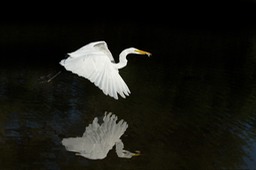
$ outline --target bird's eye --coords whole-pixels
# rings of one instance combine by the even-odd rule
[[[125,154],[129,154],[129,152],[125,150],[122,152]]]

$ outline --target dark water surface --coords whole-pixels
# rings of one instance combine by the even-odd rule
[[[38,65],[18,64],[0,67],[0,169],[47,169],[51,170],[74,169],[107,169],[111,170],[142,169],[148,170],[195,169],[199,170],[212,169],[255,169],[256,161],[256,76],[255,72],[256,56],[254,34],[243,31],[226,32],[174,31],[166,32],[166,28],[157,28],[143,31],[135,27],[129,32],[122,33],[120,26],[115,30],[106,27],[92,35],[88,36],[85,43],[81,38],[76,41],[72,39],[72,49],[67,42],[57,47],[63,51],[51,53],[49,48],[40,54],[42,59],[44,55],[49,61]],[[138,46],[153,53],[152,57],[129,55],[128,60],[128,66],[119,72],[131,90],[131,95],[126,99],[115,100],[103,94],[100,90],[87,80],[64,70],[57,62],[64,56],[64,52],[69,52],[90,41],[89,36],[106,38],[111,45],[108,45],[116,56],[125,45],[133,46],[133,41]],[[61,144],[61,140],[66,137],[81,136],[85,127],[97,116],[101,118],[106,110],[114,113],[120,118],[126,120],[129,126],[126,132],[122,137],[126,149],[132,151],[137,150],[141,151],[142,155],[131,159],[119,159],[112,149],[104,160],[89,160],[67,151]],[[54,74],[62,69],[62,73],[49,83],[45,82],[50,74]],[[130,34],[127,44],[121,44],[122,34]],[[115,41],[111,41],[110,34],[115,31],[117,35]],[[34,48],[32,39],[23,41]],[[50,62],[50,54],[57,55],[61,58],[55,58]],[[134,39],[140,34],[148,39]],[[73,34],[69,36],[78,37],[79,33]],[[44,39],[40,45],[49,42]],[[40,33],[35,37],[40,38]],[[107,34],[103,30],[108,29]]]

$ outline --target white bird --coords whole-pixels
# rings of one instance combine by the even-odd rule
[[[105,41],[96,41],[98,42],[93,42],[86,45],[75,51],[67,54],[69,57],[60,61],[60,64],[65,67],[65,69],[74,73],[78,75],[88,79],[103,91],[104,94],[118,99],[118,94],[124,98],[130,94],[130,90],[120,75],[118,70],[126,66],[127,64],[127,58],[126,58],[128,54],[138,54],[151,56],[151,53],[131,47],[123,50],[119,56],[119,63],[115,63],[113,56],[109,50]]]
[[[138,156],[140,152],[133,153],[129,151],[123,149],[124,145],[120,138],[124,133],[128,127],[128,125],[122,118],[117,124],[117,116],[111,113],[104,112],[106,113],[103,119],[103,123],[100,125],[98,122],[98,117],[94,118],[93,122],[87,126],[85,131],[81,137],[64,138],[61,143],[65,146],[66,150],[77,153],[75,154],[86,158],[95,160],[96,159],[103,159],[107,156],[108,152],[112,149],[115,144],[116,146],[116,152],[118,157],[125,158],[130,158],[133,156]]]

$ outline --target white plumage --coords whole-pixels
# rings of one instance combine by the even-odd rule
[[[60,64],[65,67],[65,69],[74,73],[78,75],[88,79],[103,91],[104,94],[118,99],[118,93],[121,97],[125,98],[131,93],[128,87],[120,75],[118,70],[126,66],[127,62],[126,56],[129,54],[145,54],[149,56],[152,55],[148,52],[144,51],[131,47],[124,50],[120,53],[119,63],[115,63],[113,56],[109,50],[105,41],[98,41],[90,43],[75,51],[70,53],[68,53],[69,57],[60,61]]]
[[[103,123],[100,125],[98,122],[98,117],[94,118],[93,122],[86,127],[85,131],[81,137],[63,138],[62,143],[68,151],[76,152],[76,155],[79,155],[89,159],[103,159],[107,156],[108,152],[112,149],[115,144],[116,146],[116,152],[119,157],[126,158],[130,158],[139,154],[137,153],[133,153],[126,150],[123,150],[124,146],[120,138],[124,133],[128,127],[128,124],[123,120],[117,121],[117,116],[111,113],[104,112],[106,113],[103,119]]]

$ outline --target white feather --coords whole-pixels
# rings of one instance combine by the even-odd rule
[[[60,61],[60,64],[65,67],[65,69],[73,73],[85,78],[89,80],[102,90],[105,95],[108,95],[118,100],[118,95],[124,98],[130,94],[130,90],[120,75],[118,69],[122,68],[127,65],[126,55],[132,53],[141,54],[135,51],[138,49],[133,48],[129,48],[122,51],[120,55],[119,63],[114,63],[114,58],[109,50],[105,41],[99,41],[97,42],[93,42],[88,44],[73,52],[68,53],[69,57]],[[145,54],[150,54],[149,52]]]
[[[106,157],[110,149],[111,150],[115,144],[120,143],[120,138],[124,133],[128,127],[127,123],[123,120],[117,121],[118,120],[117,116],[111,113],[109,113],[105,112],[105,115],[103,119],[103,123],[100,125],[98,122],[98,118],[94,118],[93,122],[86,127],[82,137],[78,137],[64,138],[61,143],[65,146],[66,150],[73,152],[76,152],[77,154],[90,159],[102,159]],[[123,151],[119,149],[117,154],[119,155]]]

